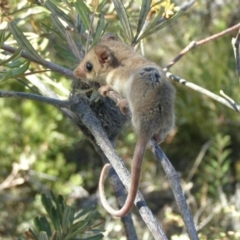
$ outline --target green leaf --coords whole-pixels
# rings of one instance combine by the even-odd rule
[[[3,45],[5,36],[5,31],[4,30],[0,30],[0,49]]]
[[[81,240],[98,240],[103,238],[103,234],[99,234],[91,237],[84,238],[81,238]]]
[[[68,61],[78,64],[76,63],[80,63],[79,62],[73,54],[67,49],[63,47],[58,45],[54,45],[54,48],[58,54],[59,54],[67,61]]]
[[[65,39],[65,33],[66,29],[65,28],[60,21],[56,15],[52,14],[51,13],[50,17],[54,25],[57,29],[64,39]]]
[[[3,81],[10,79],[12,76],[12,72],[10,71],[2,71],[4,72],[0,72],[0,82]]]
[[[54,203],[57,205],[58,201],[58,196],[56,196],[51,190],[50,194],[53,202]]]
[[[78,234],[85,231],[88,227],[88,223],[87,221],[83,221],[81,226],[78,227],[77,230],[72,232],[73,231],[69,231],[70,233],[63,239],[65,240],[69,240],[73,238]]]
[[[217,162],[215,158],[210,158],[209,161],[210,159],[209,163],[209,167],[210,166],[215,170],[219,167],[219,163]]]
[[[57,36],[63,40],[66,41],[65,37],[56,29],[43,23],[40,23],[51,32],[55,33],[56,35]]]
[[[95,211],[91,211],[87,217],[86,218],[86,219],[91,221],[98,218],[99,216],[99,215],[98,211],[94,210]]]
[[[39,217],[35,217],[33,220],[34,224],[38,231],[41,231],[41,225]]]
[[[74,23],[70,17],[63,12],[65,11],[63,11],[55,5],[54,5],[52,1],[47,0],[45,3],[46,8],[52,12],[53,14],[54,15],[60,18],[70,25],[72,27],[74,27]]]
[[[15,78],[20,76],[21,75],[29,68],[29,64],[30,62],[28,61],[25,63],[20,67],[6,72],[7,73],[3,72],[4,73],[0,74],[0,81],[3,81],[13,77]]]
[[[44,231],[40,232],[39,239],[40,240],[48,240],[48,236],[47,236],[46,232],[42,232]]]
[[[75,217],[74,219],[74,217],[76,210],[74,207],[71,207],[71,213],[69,217],[69,220],[71,224],[71,227],[73,225]]]
[[[60,222],[59,217],[55,208],[52,201],[46,194],[42,194],[42,198],[41,198],[43,206],[44,204],[45,209],[53,224],[55,229],[60,232],[61,230]]]
[[[120,21],[124,29],[125,29],[126,35],[130,41],[132,41],[133,35],[129,20],[127,14],[125,10],[125,8],[121,0],[113,0],[113,1],[115,8],[116,11]]]
[[[74,5],[74,6],[77,12],[78,13],[81,20],[82,21],[85,28],[88,29],[90,28],[90,20],[89,16],[91,13],[90,9],[87,6],[82,0],[77,0],[76,4],[75,2]]]
[[[43,60],[37,52],[32,46],[20,29],[15,23],[16,22],[9,22],[8,25],[10,31],[14,37],[17,42],[21,47],[23,49],[35,60],[39,62],[43,62]]]
[[[17,59],[16,59],[10,63],[5,64],[5,66],[9,67],[10,68],[18,68],[19,67],[26,62],[26,60],[21,58]]]
[[[69,233],[76,231],[75,230],[80,228],[85,222],[85,220],[83,220],[81,221],[75,222],[69,229]]]
[[[94,46],[99,40],[101,36],[102,32],[104,32],[104,30],[106,27],[104,19],[104,14],[100,14],[100,18],[99,18],[98,22],[94,36],[94,39],[91,45]]]
[[[60,221],[60,218],[54,206],[51,211],[52,221],[53,224],[56,230],[60,233],[62,233],[62,229]]]
[[[42,217],[40,218],[41,228],[43,229],[40,229],[46,232],[48,236],[51,236],[52,234],[50,225],[47,220],[46,217]]]
[[[94,210],[94,207],[92,206],[90,206],[86,208],[79,213],[75,216],[75,220],[76,220],[88,213]]]
[[[62,195],[59,195],[55,202],[57,207],[57,209],[56,207],[57,213],[60,219],[61,217],[62,219],[64,210],[66,207],[66,203],[65,205],[64,199]]]
[[[145,22],[145,21],[150,9],[152,0],[142,0],[141,10],[140,13],[137,27],[137,31],[135,36],[133,42],[138,38],[139,33],[140,33]]]
[[[97,11],[99,12],[103,12],[104,10],[103,9],[108,2],[108,0],[103,0],[101,1],[100,1]]]
[[[51,217],[51,213],[53,206],[53,204],[51,200],[47,195],[43,193],[41,196],[41,200],[44,207],[49,216]]]
[[[230,136],[228,135],[224,135],[226,136],[219,136],[219,140],[221,143],[223,148],[224,147],[225,147],[229,145],[231,141],[230,140]]]
[[[224,165],[223,163],[222,170],[223,174],[226,174],[229,170],[230,166],[230,162],[228,160]]]
[[[77,233],[83,232],[88,228],[90,228],[93,221],[97,219],[98,217],[99,219],[100,214],[95,210],[90,210],[89,214],[87,216],[84,220],[76,222],[71,228],[70,226],[69,232],[73,232],[79,234]],[[77,229],[76,231],[74,230]],[[82,212],[84,212],[83,210]]]
[[[149,24],[141,35],[139,39],[137,40],[139,40],[147,36],[148,35],[150,35],[153,28],[156,27],[157,23],[161,17],[164,11],[164,7],[160,7],[159,11],[157,15],[155,17]]]
[[[72,208],[70,206],[66,206],[66,208],[64,210],[62,218],[62,224],[63,234],[66,234],[68,229],[72,224],[71,219],[72,221],[71,217],[72,213]]]
[[[219,149],[215,147],[218,145],[213,145],[212,147],[211,145],[210,151],[212,155],[212,156],[217,157],[219,152]]]
[[[5,60],[1,61],[0,60],[0,65],[3,65],[9,62],[19,58],[20,57],[21,57],[22,50],[23,49],[19,48],[14,52],[16,53],[12,54],[12,56]]]
[[[226,160],[229,156],[231,152],[230,150],[226,149],[222,152],[222,153],[220,157],[220,161],[221,163]]]
[[[67,206],[62,195],[58,195],[57,199],[57,203],[59,203],[59,205],[63,206],[63,211],[66,206]]]
[[[51,236],[52,235],[50,226],[46,218],[44,217],[35,217],[34,220],[34,224],[36,228],[37,228],[39,232],[43,231],[47,233],[48,236]]]

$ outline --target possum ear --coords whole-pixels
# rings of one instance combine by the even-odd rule
[[[118,39],[116,35],[112,33],[106,33],[102,36],[101,41],[107,41],[112,40],[117,41]]]
[[[99,45],[101,44],[94,46],[94,51],[97,56],[98,59],[101,64],[107,63],[111,64],[113,61],[113,55],[109,47],[108,47],[104,45]]]

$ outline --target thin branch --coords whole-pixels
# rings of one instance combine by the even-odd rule
[[[155,141],[150,141],[149,143],[149,147],[160,162],[165,172],[172,190],[179,209],[182,217],[185,224],[186,229],[191,240],[199,240],[193,218],[187,204],[186,199],[183,192],[178,175],[176,171],[164,153]]]
[[[190,88],[207,96],[234,110],[239,113],[240,113],[240,105],[238,104],[233,100],[226,99],[218,95],[213,93],[208,90],[201,87],[182,78],[169,72],[166,72],[167,77],[174,81],[175,81],[184,85],[185,86]]]
[[[124,186],[117,174],[115,170],[112,167],[109,172],[109,181],[113,189],[114,193],[116,197],[119,208],[121,208],[124,204],[126,200],[126,191]],[[140,239],[138,238],[132,217],[132,213],[130,212],[121,218],[122,223],[124,227],[125,233],[127,237],[127,239],[132,240],[136,240]],[[105,159],[104,163],[109,162],[108,160],[106,161]]]
[[[17,178],[18,172],[22,169],[20,165],[16,163],[13,163],[12,166],[12,171],[9,175],[0,185],[0,190],[7,189],[5,188],[10,188],[14,186],[23,184],[25,182],[24,178],[20,177]]]
[[[236,30],[240,27],[240,23],[237,24],[221,32],[206,38],[196,42],[197,41],[194,41],[190,42],[188,46],[186,46],[163,70],[167,71],[189,51],[198,47],[211,41],[223,36]]]
[[[234,54],[236,61],[237,68],[239,80],[240,78],[240,55],[239,51],[240,39],[240,28],[237,34],[236,38],[232,38],[232,44],[234,52]]]
[[[51,70],[59,73],[62,74],[71,79],[76,80],[76,79],[73,75],[73,74],[72,70],[62,67],[54,63],[44,60],[41,62],[39,62],[37,61],[24,51],[22,51],[21,55],[22,57],[31,61],[39,64],[47,68],[51,69]],[[17,49],[8,45],[4,44],[3,43],[2,49],[11,53],[14,53]]]
[[[112,187],[117,200],[118,205],[121,207],[124,203],[126,199],[126,193],[125,188],[118,176],[116,172],[112,167],[109,172],[109,183],[110,183]],[[128,239],[134,240],[138,240],[138,235],[137,237],[136,229],[134,225],[131,212],[128,213],[128,214],[124,216],[121,220],[124,226],[125,232],[128,237]],[[89,139],[90,142],[95,150],[95,152],[99,155],[102,160],[104,164],[109,163],[109,162],[104,153],[101,149],[96,143],[96,142],[91,139]],[[113,147],[115,146],[115,140],[117,139],[113,138],[115,139],[110,140]]]
[[[103,129],[98,119],[94,115],[87,102],[87,100],[81,97],[75,95],[70,98],[71,103],[70,108],[73,112],[75,112],[84,125],[89,129],[95,138],[96,142],[105,154],[117,173],[126,188],[129,189],[130,175],[123,162],[121,158],[117,154]],[[138,206],[140,214],[148,227],[152,233],[155,239],[162,240],[168,240],[162,228],[159,224],[150,210],[147,206],[145,201],[140,192],[138,190],[137,198],[136,196],[135,202],[136,206]]]
[[[208,149],[210,145],[211,141],[207,141],[202,147],[195,161],[194,162],[193,166],[189,172],[187,178],[186,177],[186,182],[190,182],[192,178],[198,169],[199,166]]]
[[[233,104],[237,104],[236,103],[231,97],[226,94],[225,94],[223,90],[221,90],[219,91],[220,95],[222,95],[229,103]]]
[[[209,212],[206,218],[201,221],[201,223],[199,223],[197,227],[198,231],[199,231],[204,227],[211,221],[213,217],[223,209],[222,206],[216,205],[218,206],[216,206],[210,211]]]
[[[191,0],[187,2],[184,2],[181,6],[181,10],[184,11],[188,10],[196,1],[197,0]]]
[[[68,108],[69,106],[69,101],[67,100],[61,100],[53,98],[45,97],[37,94],[25,93],[21,92],[5,91],[0,91],[0,97],[3,98],[12,98],[23,99],[27,99],[41,102],[53,105],[59,108]]]

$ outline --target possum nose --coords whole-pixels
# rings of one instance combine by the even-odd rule
[[[85,71],[81,68],[77,68],[73,71],[73,75],[78,78],[84,78],[86,76]]]

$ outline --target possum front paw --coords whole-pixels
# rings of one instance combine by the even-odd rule
[[[111,90],[111,87],[108,85],[103,85],[105,86],[101,86],[98,90],[100,94],[104,97],[108,96],[107,95],[107,92]]]
[[[128,113],[129,105],[126,99],[121,99],[123,100],[119,100],[116,105],[118,108],[119,106],[119,108],[123,115],[126,115]]]

